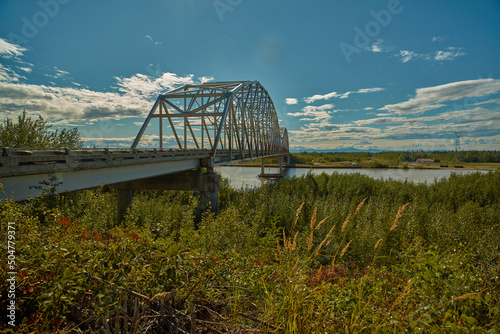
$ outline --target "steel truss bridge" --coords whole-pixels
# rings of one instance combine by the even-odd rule
[[[106,185],[114,185],[119,189],[190,189],[202,191],[211,187],[200,181],[200,173],[191,171],[204,167],[210,170],[217,165],[259,158],[277,158],[281,167],[289,155],[288,137],[287,130],[279,127],[276,110],[269,94],[258,81],[235,81],[185,85],[159,96],[154,104],[130,149],[26,149],[4,148],[0,160],[0,184],[4,185],[0,198],[22,200],[39,195],[50,181],[58,185],[57,192],[69,192]],[[159,148],[142,148],[141,141],[157,125]]]

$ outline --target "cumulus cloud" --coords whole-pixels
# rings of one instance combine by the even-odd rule
[[[117,81],[118,89],[122,92],[127,95],[139,97],[141,96],[149,98],[173,89],[175,87],[186,84],[192,84],[196,81],[193,80],[194,75],[192,74],[183,77],[176,74],[167,72],[158,77],[153,77],[139,73],[132,76],[124,78],[120,77],[114,77]]]
[[[210,82],[214,80],[214,77],[212,76],[203,76],[198,78],[201,84]]]
[[[286,104],[289,105],[293,105],[298,104],[298,99],[296,98],[286,98],[285,101]]]
[[[390,112],[395,112],[401,115],[414,114],[420,114],[430,110],[436,109],[445,106],[444,102],[453,101],[468,98],[480,97],[496,93],[500,91],[500,80],[496,79],[479,79],[457,82],[436,86],[416,89],[416,96],[409,100],[395,104],[386,105],[378,110],[386,110]]]
[[[333,117],[328,113],[329,109],[333,111],[334,105],[332,104],[326,104],[321,106],[307,106],[303,108],[300,112],[291,113],[287,113],[287,115],[297,117],[305,117],[300,119],[311,122],[324,122],[329,120]]]
[[[52,86],[31,84],[23,82],[26,78],[15,71],[16,66],[5,66],[0,63],[0,108],[4,117],[12,117],[18,115],[23,110],[40,114],[48,119],[89,120],[103,118],[143,117],[150,110],[153,98],[180,85],[211,81],[214,77],[200,77],[198,81],[194,81],[194,75],[180,76],[174,73],[167,72],[155,77],[138,73],[130,77],[115,77],[117,84],[116,91],[108,92],[100,92],[85,88],[75,83],[75,87],[60,87],[51,82]],[[20,57],[26,49],[0,39],[0,58]],[[45,76],[55,79],[69,78],[69,72],[54,67],[54,72]],[[29,67],[16,67],[21,71],[27,73],[31,71]],[[22,62],[19,58],[15,62]]]

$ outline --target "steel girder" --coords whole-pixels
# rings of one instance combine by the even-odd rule
[[[242,157],[256,158],[266,156],[288,154],[288,140],[287,129],[279,127],[277,114],[273,103],[268,93],[258,81],[238,81],[236,82],[220,82],[185,85],[159,96],[145,121],[132,145],[134,149],[138,146],[151,120],[158,118],[159,122],[159,142],[160,150],[164,148],[186,150],[193,149],[200,150],[209,150],[211,159],[215,158],[216,154],[228,154],[230,161],[232,154]]]

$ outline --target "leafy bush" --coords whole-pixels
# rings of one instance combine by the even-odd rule
[[[103,188],[20,203],[7,202],[0,204],[0,218],[3,236],[9,221],[15,222],[19,239],[16,250],[19,269],[18,301],[21,323],[16,329],[26,332],[41,328],[45,331],[94,330],[107,331],[106,326],[119,330],[142,322],[150,331],[165,328],[159,319],[159,305],[142,302],[176,291],[176,302],[171,305],[171,314],[197,314],[196,326],[214,326],[220,331],[257,327],[266,332],[485,332],[498,332],[500,319],[499,277],[500,273],[500,171],[484,174],[454,175],[430,185],[405,182],[375,180],[362,175],[325,174],[284,180],[255,189],[231,189],[224,182],[219,201],[220,211],[216,214],[206,211],[199,216],[198,199],[190,192],[137,192],[124,224],[116,226],[115,195],[112,189]],[[2,288],[6,286],[6,272],[1,272]],[[3,295],[0,306],[4,308],[7,301]]]
[[[84,143],[80,140],[80,136],[77,128],[52,131],[51,126],[40,116],[35,120],[27,116],[25,111],[19,117],[16,124],[10,118],[5,119],[3,124],[0,124],[0,147],[29,148],[82,148]]]

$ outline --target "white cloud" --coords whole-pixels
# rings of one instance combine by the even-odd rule
[[[55,70],[55,74],[45,74],[45,76],[46,76],[53,79],[65,78],[69,78],[69,72],[61,70],[56,67],[53,69]]]
[[[370,93],[383,91],[385,90],[384,88],[376,87],[374,88],[359,89],[358,91],[352,92],[355,93]]]
[[[324,95],[315,95],[311,97],[308,97],[304,99],[307,104],[314,102],[318,100],[328,100],[334,97],[338,97],[341,95],[336,92],[332,92]]]
[[[402,50],[398,51],[400,52],[399,56],[403,59],[400,60],[404,63],[405,63],[411,60],[417,56],[418,56],[415,52],[406,50]]]
[[[17,58],[23,55],[24,51],[28,50],[27,49],[21,46],[14,44],[13,44],[6,40],[2,38],[0,38],[0,56],[6,58]]]
[[[173,89],[174,87],[186,84],[193,84],[194,82],[192,74],[182,77],[181,77],[174,73],[167,72],[156,78],[139,73],[127,78],[115,77],[117,81],[119,91],[123,92],[124,94],[136,97],[144,97],[149,98]]]
[[[156,41],[154,41],[152,37],[149,35],[145,35],[145,37],[146,41],[147,41],[155,45],[160,45],[163,43]]]
[[[198,78],[201,84],[205,83],[210,82],[214,80],[214,77],[212,76],[203,76]]]
[[[433,42],[443,41],[444,39],[444,38],[439,36],[435,36],[430,40]]]
[[[434,56],[434,60],[439,61],[451,61],[458,57],[467,55],[466,54],[466,53],[461,51],[461,48],[455,48],[449,47],[451,48],[448,48],[444,51],[436,51],[435,55]]]
[[[10,68],[3,66],[0,62],[0,82],[17,82],[21,79],[26,79],[25,77],[20,75]]]
[[[286,104],[289,105],[293,105],[298,104],[298,99],[296,98],[286,98],[285,101]]]
[[[479,79],[457,82],[431,87],[421,88],[417,89],[415,97],[409,100],[395,104],[387,105],[379,109],[395,112],[399,114],[420,114],[426,111],[436,109],[444,106],[444,102],[460,100],[465,98],[480,97],[487,95],[496,93],[500,91],[500,80],[494,79]]]
[[[413,51],[405,50],[400,50],[396,56],[401,58],[401,62],[405,63],[410,61],[419,59],[419,60],[440,62],[445,61],[452,61],[458,57],[464,56],[468,53],[461,51],[464,49],[457,47],[449,47],[444,50],[439,50],[432,53],[417,53]]]
[[[31,73],[32,72],[32,68],[26,67],[18,67],[19,69],[27,73]]]
[[[334,104],[326,104],[321,106],[307,106],[303,108],[301,112],[287,113],[287,115],[297,117],[305,117],[300,119],[301,120],[311,122],[324,122],[329,120],[333,117],[328,113],[329,110],[333,112]]]
[[[378,117],[376,118],[359,120],[353,121],[353,123],[359,126],[373,125],[378,124],[392,124],[396,123],[399,124],[403,123],[406,119],[405,117]]]
[[[391,49],[381,44],[385,41],[381,39],[378,39],[377,41],[370,46],[365,49],[368,51],[374,52],[377,53],[390,51],[388,50]]]
[[[374,88],[370,88],[360,89],[356,91],[349,91],[341,94],[336,92],[332,92],[324,95],[313,95],[315,96],[305,98],[304,101],[309,104],[318,100],[328,100],[335,97],[342,99],[348,98],[350,94],[363,93],[369,93],[383,91],[386,89],[382,88],[376,87]]]
[[[24,110],[41,115],[47,119],[58,119],[62,118],[76,120],[88,120],[106,118],[143,117],[151,108],[153,98],[162,93],[184,84],[194,83],[193,75],[179,76],[174,73],[164,73],[158,77],[152,77],[142,74],[136,74],[128,78],[116,77],[118,91],[112,92],[98,92],[80,86],[74,87],[58,87],[54,82],[52,87],[45,85],[37,85],[20,83],[20,79],[27,79],[18,74],[11,68],[0,65],[0,108],[4,117],[14,117]],[[56,78],[68,76],[68,72],[56,68],[55,74],[49,77]],[[200,80],[211,80],[211,77],[201,77]]]

